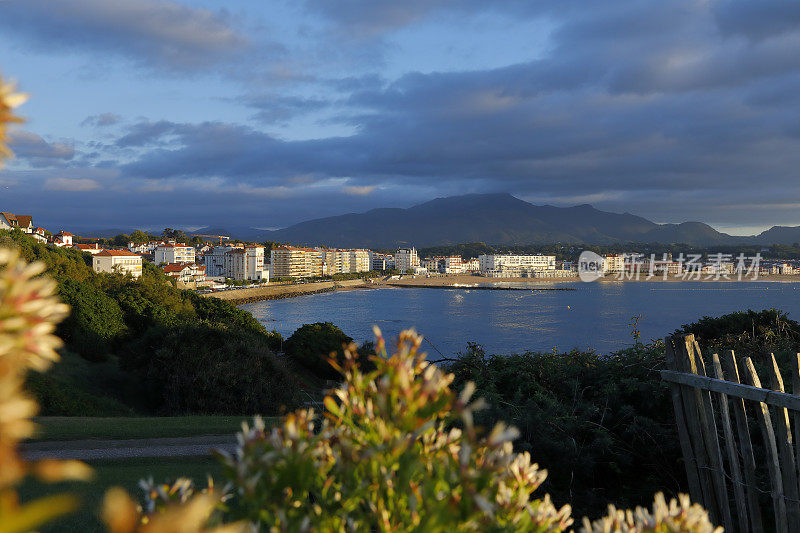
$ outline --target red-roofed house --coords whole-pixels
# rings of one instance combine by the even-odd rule
[[[17,229],[29,234],[33,232],[32,215],[16,215],[12,213],[4,212],[0,212],[0,229],[10,230]]]
[[[72,245],[72,248],[78,249],[83,252],[87,252],[93,255],[96,255],[102,251],[97,243],[93,245],[83,244],[77,243]]]
[[[180,283],[186,284],[204,282],[206,278],[204,266],[193,263],[188,264],[167,264],[162,267],[163,271],[169,276],[174,278]]]
[[[142,257],[137,254],[124,250],[103,250],[93,256],[93,268],[95,272],[102,273],[111,273],[130,274],[135,278],[141,277],[142,273]]]
[[[68,232],[62,230],[52,238],[52,244],[58,247],[64,247],[73,245],[73,239],[74,235]]]

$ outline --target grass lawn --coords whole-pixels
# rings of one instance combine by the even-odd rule
[[[81,499],[82,506],[77,512],[63,517],[41,528],[41,532],[85,532],[106,531],[98,516],[105,491],[112,486],[122,486],[136,501],[141,501],[142,490],[137,486],[140,479],[152,477],[156,482],[162,482],[180,477],[188,477],[194,480],[196,487],[201,489],[205,487],[207,476],[211,475],[217,482],[221,482],[221,468],[213,457],[181,457],[179,458],[154,458],[99,461],[90,463],[95,470],[96,477],[93,481],[86,483],[75,482],[52,484],[46,484],[33,480],[26,480],[19,489],[21,501],[26,502],[42,496],[67,492],[78,495]]]
[[[242,421],[251,422],[252,416],[182,416],[180,417],[39,417],[34,420],[39,426],[39,433],[36,439],[40,441],[94,439],[118,439],[175,437],[234,434],[240,430]],[[267,422],[278,418],[267,418]]]

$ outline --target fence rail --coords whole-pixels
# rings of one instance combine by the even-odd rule
[[[731,349],[704,359],[693,335],[669,337],[665,339],[667,370],[661,370],[661,377],[670,387],[679,439],[691,495],[694,500],[703,504],[715,522],[732,532],[760,532],[773,529],[782,533],[800,533],[800,367],[800,353],[792,358],[791,394],[785,390],[784,381],[774,356],[770,356],[767,367],[769,387],[763,386],[751,357],[737,358]],[[751,427],[762,435],[760,441],[752,442]],[[764,494],[771,498],[772,511],[761,501]],[[769,515],[762,518],[762,510]]]

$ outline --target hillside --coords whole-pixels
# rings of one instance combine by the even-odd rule
[[[484,242],[496,244],[538,244],[560,242],[603,244],[618,242],[681,242],[698,245],[733,243],[739,239],[717,231],[705,224],[694,222],[661,225],[629,213],[620,214],[601,211],[589,205],[562,208],[547,205],[536,206],[507,194],[473,194],[436,199],[407,209],[391,208],[374,209],[362,214],[349,214],[306,221],[283,229],[262,234],[263,239],[307,245],[325,244],[330,246],[353,247],[391,248],[407,243],[417,246],[447,245],[468,242]]]

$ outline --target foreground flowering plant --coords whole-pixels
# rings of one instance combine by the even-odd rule
[[[530,497],[547,476],[525,453],[514,454],[511,441],[518,431],[499,424],[484,436],[473,424],[473,412],[482,406],[482,400],[471,401],[474,385],[468,384],[459,397],[450,387],[453,377],[427,362],[419,350],[422,338],[412,330],[400,333],[397,352],[387,358],[384,339],[376,328],[375,371],[364,373],[358,368],[355,344],[346,348],[343,369],[331,358],[330,363],[344,374],[344,384],[324,399],[325,415],[319,419],[312,410],[300,410],[287,416],[279,427],[267,429],[259,417],[239,435],[239,447],[233,456],[223,456],[227,476],[237,489],[232,513],[270,531],[563,531],[572,525],[569,505],[557,509],[546,494],[538,500]],[[594,523],[584,520],[585,532],[714,531],[704,510],[684,497],[667,505],[662,495],[657,495],[652,512],[638,507],[635,512],[610,509],[609,516]]]

